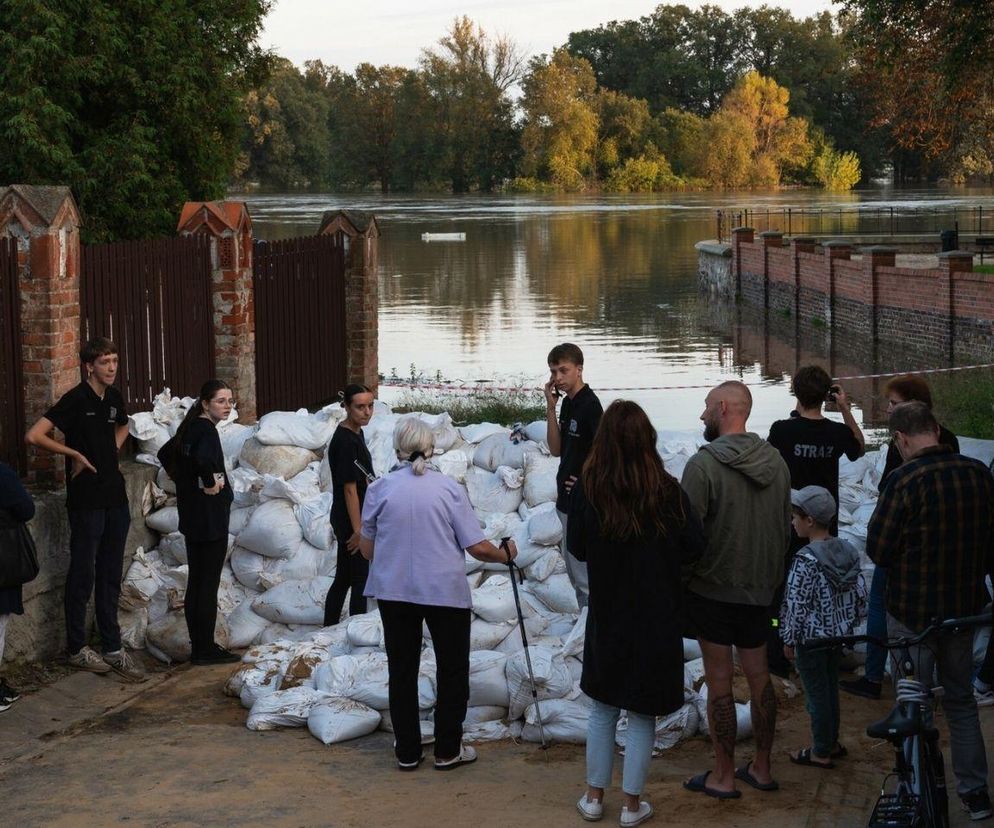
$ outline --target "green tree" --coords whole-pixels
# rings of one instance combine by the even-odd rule
[[[830,190],[843,191],[851,189],[861,179],[861,171],[858,156],[852,152],[841,153],[826,145],[812,160],[812,171],[815,178],[824,188]]]
[[[551,60],[544,56],[532,60],[531,71],[524,79],[522,105],[524,120],[522,139],[525,174],[547,180],[564,189],[582,189],[594,172],[599,122],[595,107],[596,81],[591,66],[586,60],[574,57],[560,48],[554,52]]]
[[[84,217],[84,233],[89,240],[173,232],[179,209],[185,200],[221,198],[236,167],[244,123],[243,93],[258,84],[268,60],[255,42],[271,0],[164,2],[137,0],[124,4],[107,0],[0,0],[0,181],[70,185]]]
[[[662,137],[661,150],[670,161],[676,174],[685,177],[703,177],[705,157],[708,152],[706,141],[707,122],[702,116],[668,107],[657,119]]]

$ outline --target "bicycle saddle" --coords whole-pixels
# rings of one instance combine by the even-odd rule
[[[865,733],[872,738],[878,738],[892,740],[898,740],[924,732],[920,714],[912,703],[901,703],[890,712],[887,717],[868,726]]]

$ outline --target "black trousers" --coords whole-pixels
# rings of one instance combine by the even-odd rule
[[[117,613],[122,579],[124,550],[130,523],[129,506],[124,505],[105,509],[72,509],[68,511],[70,530],[70,562],[65,585],[64,604],[69,655],[75,655],[86,643],[86,610],[92,592],[94,596],[95,613],[103,653],[116,652],[122,647]]]
[[[331,626],[339,623],[346,596],[351,587],[349,602],[349,616],[366,613],[367,603],[364,593],[369,570],[369,562],[357,551],[351,555],[347,549],[347,541],[351,534],[351,528],[346,535],[345,529],[336,528],[337,550],[337,562],[334,580],[327,594],[325,603],[324,626]]]
[[[215,646],[214,636],[217,613],[217,595],[222,571],[227,551],[228,540],[226,536],[221,539],[203,542],[186,539],[189,569],[184,611],[191,642],[191,657],[206,654]]]
[[[422,647],[423,623],[427,623],[435,652],[437,697],[434,715],[435,735],[435,757],[447,760],[458,755],[461,749],[462,732],[469,696],[469,665],[471,610],[391,601],[377,600],[384,630],[384,640],[389,670],[389,706],[396,742],[395,752],[398,762],[416,762],[421,754],[421,739],[418,698],[418,676]]]

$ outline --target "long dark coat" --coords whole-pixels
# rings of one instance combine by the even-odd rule
[[[682,524],[672,519],[664,537],[650,527],[642,537],[625,541],[603,537],[596,512],[578,483],[572,492],[568,524],[568,547],[571,554],[587,563],[590,589],[581,688],[590,697],[606,704],[646,715],[666,715],[684,705],[682,628],[683,624],[681,566],[696,560],[704,550],[705,543],[702,525],[685,493],[680,492],[685,519]]]

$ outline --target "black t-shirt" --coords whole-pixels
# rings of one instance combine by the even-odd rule
[[[571,476],[579,477],[590,449],[603,412],[599,399],[588,385],[584,386],[572,399],[568,397],[562,401],[559,419],[561,448],[560,453],[560,464],[557,474],[557,510],[568,512],[568,498],[564,482]]]
[[[355,465],[356,460],[372,473],[372,461],[362,432],[356,433],[344,425],[339,424],[328,447],[328,458],[333,484],[333,501],[331,513],[331,522],[336,534],[351,536],[352,528],[344,497],[344,484],[355,482],[361,511],[368,483],[365,475]]]
[[[839,472],[839,461],[844,453],[852,461],[861,455],[861,446],[852,431],[845,424],[824,418],[816,420],[798,416],[774,422],[770,429],[768,442],[779,451],[790,471],[792,489],[799,489],[811,485],[821,486],[829,491],[838,505]]]
[[[63,396],[44,414],[64,435],[67,446],[82,453],[96,469],[96,473],[84,468],[76,477],[72,479],[72,459],[66,456],[67,509],[106,509],[128,504],[124,480],[118,465],[118,450],[115,434],[117,427],[128,423],[123,398],[117,388],[109,386],[102,400],[87,382],[82,382]]]
[[[188,540],[195,542],[206,542],[222,539],[227,536],[233,493],[226,473],[222,448],[216,427],[210,420],[198,416],[184,428],[179,447],[176,484],[180,530]],[[215,485],[215,474],[224,475],[224,487],[215,495],[207,495],[203,489]]]
[[[892,441],[889,445],[885,465],[878,488],[878,491],[882,492],[891,473],[903,464],[903,459],[895,443]],[[954,453],[959,453],[959,445],[957,437],[950,431],[943,426],[940,425],[939,443],[949,447]]]

